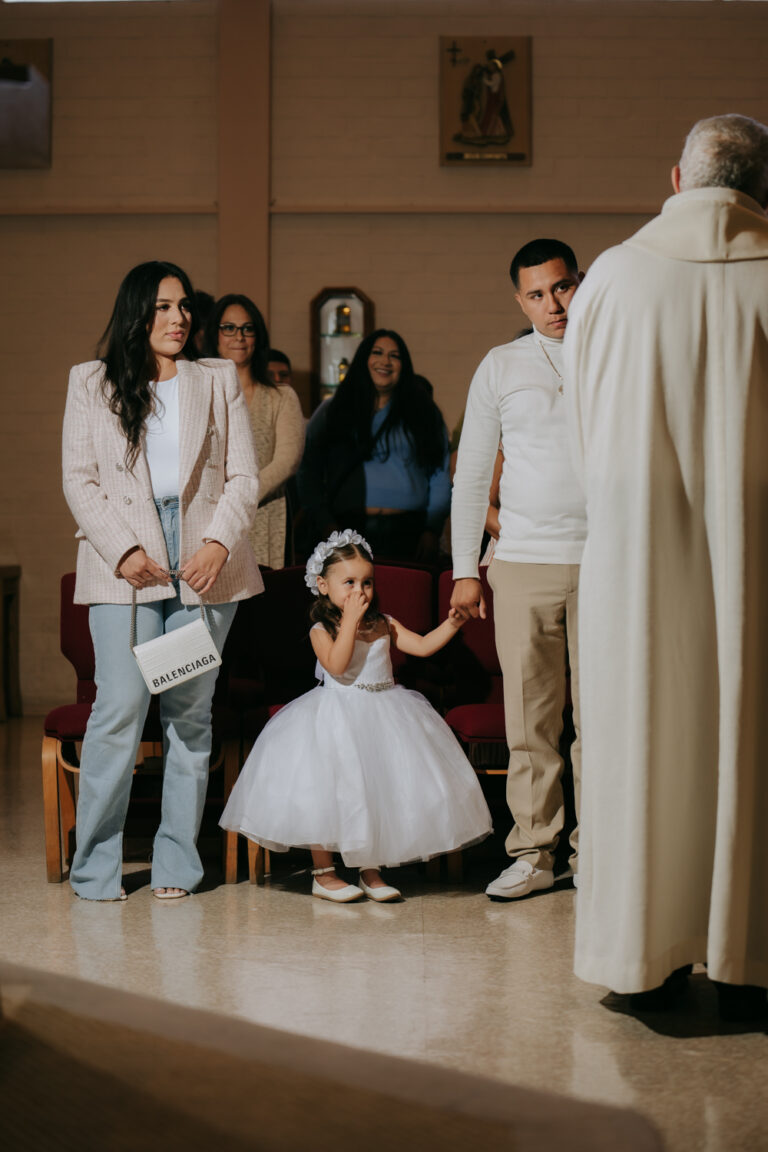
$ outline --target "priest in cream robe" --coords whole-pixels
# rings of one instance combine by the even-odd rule
[[[571,308],[565,342],[565,387],[572,441],[587,504],[587,536],[581,571],[579,618],[583,760],[580,868],[576,923],[575,974],[623,994],[670,987],[684,966],[706,961],[710,979],[748,989],[719,988],[721,1012],[728,993],[746,992],[757,1015],[765,1011],[768,975],[768,379],[768,128],[745,117],[730,115],[699,122],[692,130],[672,179],[675,192],[656,219],[596,260]]]

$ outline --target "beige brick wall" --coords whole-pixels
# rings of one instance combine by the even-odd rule
[[[54,47],[53,167],[46,171],[20,172],[3,171],[0,175],[0,211],[11,204],[55,209],[166,207],[213,209],[216,197],[216,0],[193,0],[171,4],[0,6],[0,38],[53,38]]]
[[[765,62],[768,57],[768,5],[752,3],[555,0],[474,0],[470,3],[448,0],[275,0],[273,30],[273,191],[275,205],[406,205],[475,207],[481,212],[489,205],[649,206],[667,194],[669,167],[689,126],[698,118],[731,109],[768,120]],[[531,35],[533,39],[534,166],[528,168],[456,169],[437,166],[439,36]]]
[[[420,370],[431,379],[449,426],[459,417],[473,368],[489,346],[509,338],[521,324],[506,271],[515,248],[537,235],[554,235],[572,243],[585,269],[600,251],[633,233],[670,193],[669,174],[689,125],[702,116],[733,110],[768,121],[765,61],[768,56],[768,4],[584,0],[472,0],[275,0],[273,23],[273,126],[272,339],[293,357],[303,386],[309,374],[309,299],[325,285],[355,284],[375,300],[377,321],[402,331]],[[446,169],[437,165],[439,36],[530,35],[533,39],[534,165],[530,168]]]
[[[272,235],[272,342],[290,355],[303,378],[309,370],[309,301],[323,286],[355,284],[375,300],[377,324],[399,330],[409,347],[417,370],[429,378],[450,429],[461,414],[471,374],[489,347],[509,340],[527,322],[517,306],[508,272],[511,255],[526,241],[537,235],[555,236],[571,243],[585,268],[603,248],[623,240],[646,221],[646,216],[500,215],[378,215],[320,216],[275,216]]]

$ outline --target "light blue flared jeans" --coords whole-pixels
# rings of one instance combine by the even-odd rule
[[[69,880],[78,896],[95,900],[117,899],[121,886],[123,832],[135,763],[151,697],[130,648],[130,605],[98,604],[90,607],[89,619],[94,648],[97,695],[82,746],[76,826],[76,849]],[[161,819],[153,844],[151,887],[177,887],[193,892],[204,874],[196,843],[206,794],[211,746],[211,707],[218,669],[212,670],[161,693],[159,700],[164,752]],[[141,643],[185,625],[199,615],[199,607],[182,605],[177,582],[175,597],[137,606],[137,643]],[[156,501],[167,546],[170,569],[179,564],[179,507],[177,497]],[[238,605],[234,603],[206,605],[206,620],[217,648],[221,652]]]

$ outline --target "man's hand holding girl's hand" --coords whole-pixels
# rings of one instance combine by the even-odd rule
[[[482,585],[480,580],[476,578],[461,578],[455,581],[451,601],[451,610],[456,608],[465,622],[469,617],[486,619],[486,606],[482,591]]]

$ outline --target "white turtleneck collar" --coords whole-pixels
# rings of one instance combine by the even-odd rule
[[[546,347],[547,350],[551,355],[553,350],[557,351],[561,356],[563,347],[563,338],[558,339],[546,336],[535,327],[533,333],[536,340],[542,345]]]

